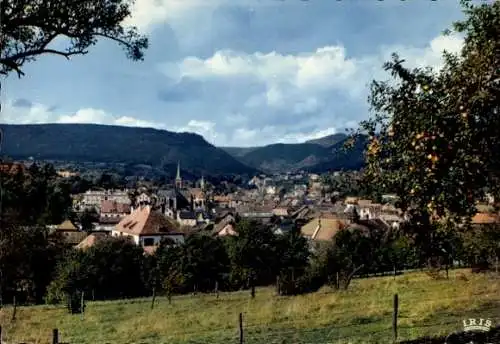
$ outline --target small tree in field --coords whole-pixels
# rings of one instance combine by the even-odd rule
[[[145,49],[149,46],[146,37],[140,35],[134,27],[127,28],[123,26],[123,21],[131,15],[130,8],[134,1],[128,0],[3,0],[0,9],[1,27],[0,60],[0,73],[6,75],[14,71],[20,76],[24,75],[22,68],[25,63],[33,61],[41,55],[49,54],[62,56],[68,58],[74,55],[83,55],[87,53],[89,48],[97,43],[98,39],[102,38],[114,41],[125,49],[128,57],[134,60],[141,60]],[[65,48],[56,47],[53,43],[58,38],[66,38],[70,44]]]

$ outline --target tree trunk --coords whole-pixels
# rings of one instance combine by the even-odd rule
[[[347,277],[345,281],[345,283],[343,287],[344,290],[348,290],[347,289],[353,277],[357,272],[358,271],[364,267],[364,264],[361,265],[353,270]]]

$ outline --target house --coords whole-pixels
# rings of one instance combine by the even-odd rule
[[[185,210],[187,211],[177,211],[177,214],[176,219],[179,224],[183,226],[194,227],[198,222],[198,220],[195,212],[193,211]]]
[[[109,234],[105,232],[94,232],[89,235],[85,238],[75,247],[76,249],[85,250],[104,240],[109,237]]]
[[[121,220],[124,217],[100,217],[98,223],[94,223],[94,230],[97,231],[106,231],[111,232]]]
[[[236,221],[235,216],[231,213],[227,212],[223,217],[219,217],[219,218],[212,231],[213,234],[218,236],[237,235],[237,233],[235,227]]]
[[[498,215],[493,213],[479,212],[472,217],[471,221],[472,225],[489,225],[498,224],[500,223],[500,219]]]
[[[358,198],[356,197],[346,197],[344,203],[347,205],[357,205],[358,201]]]
[[[274,208],[272,211],[275,216],[283,216],[285,217],[289,215],[289,209],[286,207],[277,207],[278,208]]]
[[[70,220],[66,220],[56,227],[56,231],[65,232],[71,232],[78,231],[78,229]]]
[[[192,205],[191,203],[193,209],[199,209],[204,210],[207,204],[208,198],[203,188],[191,188],[189,191],[191,201]]]
[[[152,205],[153,198],[146,193],[144,192],[143,192],[139,195],[138,195],[135,201],[136,205],[140,206],[143,205]]]
[[[7,162],[4,162],[0,163],[0,174],[13,175],[25,173],[26,169],[24,165],[23,164],[14,162],[14,163]]]
[[[214,226],[212,233],[218,236],[237,236],[238,234],[236,230],[235,223],[234,221],[230,221],[230,220],[228,217]]]
[[[52,233],[52,236],[58,238],[66,245],[71,246],[75,246],[79,244],[87,235],[87,233],[79,230],[70,220],[66,220],[56,227]]]
[[[130,237],[136,244],[141,246],[150,251],[157,247],[164,238],[168,238],[177,243],[184,243],[184,232],[180,230],[179,225],[159,212],[153,211],[149,205],[145,205],[139,207],[120,221],[112,231],[111,234],[114,237]]]
[[[94,208],[97,210],[99,210],[102,200],[108,200],[115,201],[119,203],[130,204],[130,199],[127,190],[87,190],[81,197],[81,201],[78,207],[82,209],[80,210]]]
[[[328,217],[320,216],[308,222],[308,223],[301,227],[301,234],[306,238],[311,241],[331,241],[337,232],[343,229],[345,226],[344,222],[339,219],[332,217],[334,216]]]
[[[59,170],[55,173],[57,173],[57,175],[63,178],[69,178],[74,177],[80,175],[78,174],[80,173],[67,170]]]
[[[122,203],[117,202],[113,200],[102,200],[100,206],[100,216],[106,218],[122,218],[130,213],[131,209],[130,204]]]
[[[164,214],[165,215],[171,218],[176,218],[178,210],[185,209],[190,207],[190,202],[185,196],[179,189],[163,189],[157,191],[158,204]]]
[[[231,196],[227,195],[215,195],[213,198],[215,204],[222,208],[229,208],[231,204],[232,200]]]

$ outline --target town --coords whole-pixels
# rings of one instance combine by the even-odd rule
[[[283,1],[109,0],[97,1],[1,0],[0,15],[0,344],[123,344],[238,344],[500,343],[500,64],[500,2],[475,0],[445,1]]]
[[[398,228],[405,219],[402,211],[395,207],[397,196],[392,194],[382,195],[381,203],[355,195],[339,198],[339,192],[332,189],[323,176],[304,173],[267,176],[258,175],[249,180],[245,188],[239,188],[234,192],[219,194],[213,191],[213,186],[206,183],[202,175],[199,180],[192,182],[183,181],[179,163],[175,180],[169,185],[151,187],[141,186],[136,189],[110,190],[88,190],[83,193],[71,195],[73,202],[73,209],[76,214],[95,213],[95,218],[90,231],[83,229],[81,223],[73,223],[66,219],[62,224],[52,224],[49,228],[66,233],[69,244],[79,248],[84,248],[107,236],[129,236],[147,252],[153,252],[164,237],[183,242],[185,235],[200,231],[206,231],[216,236],[236,235],[235,228],[236,219],[246,219],[272,225],[273,234],[281,234],[296,227],[300,229],[300,233],[311,242],[331,241],[336,233],[354,223],[355,219],[362,220],[355,225],[374,226],[387,232],[390,228]],[[472,224],[479,225],[499,223],[498,215],[494,212],[495,200],[489,195],[482,203],[478,203],[478,212],[472,219]],[[62,170],[57,173],[64,177],[75,175],[68,171]],[[333,178],[340,175],[340,171],[332,174]],[[157,225],[163,222],[164,228]]]
[[[167,297],[169,305],[176,296],[201,293],[228,293],[249,290],[247,298],[269,300],[269,285],[281,296],[314,294],[326,286],[335,290],[358,290],[367,276],[403,276],[425,268],[432,284],[429,288],[449,288],[438,281],[466,283],[473,279],[475,288],[480,288],[489,271],[498,276],[498,258],[496,251],[499,218],[494,197],[489,195],[476,204],[477,211],[471,220],[471,236],[447,236],[433,242],[436,247],[407,241],[405,232],[411,225],[407,215],[397,207],[398,197],[394,194],[381,194],[370,200],[360,183],[362,173],[355,171],[338,171],[320,175],[303,172],[253,176],[237,186],[227,182],[216,185],[207,181],[203,175],[191,180],[184,180],[180,161],[173,179],[163,185],[143,179],[136,181],[133,188],[106,188],[110,175],[80,168],[84,175],[98,177],[88,181],[75,170],[56,168],[49,163],[31,161],[5,162],[1,164],[2,188],[2,275],[10,277],[1,281],[2,303],[28,305],[35,303],[67,304],[70,314],[84,312],[83,302],[150,297]],[[464,271],[463,267],[472,267],[473,272],[487,272],[484,276],[475,277]],[[20,223],[31,229],[23,235],[14,235]],[[488,314],[497,314],[494,306]],[[489,308],[481,306],[482,313]]]

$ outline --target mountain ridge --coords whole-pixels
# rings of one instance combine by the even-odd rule
[[[344,150],[344,145],[349,136],[343,133],[337,133],[320,138],[309,140],[302,143],[276,143],[258,147],[219,147],[247,165],[248,165],[266,172],[274,173],[278,172],[302,170],[321,173],[332,170],[349,169],[359,169],[363,167],[364,163],[363,154],[364,150],[365,140],[358,140],[355,146],[349,151]]]
[[[201,135],[193,133],[177,133],[159,129],[93,124],[0,124],[3,131],[4,139],[2,153],[16,159],[26,159],[30,157],[41,160],[57,160],[81,162],[90,161],[112,163],[143,164],[155,166],[169,166],[181,162],[184,169],[199,173],[234,174],[255,174],[258,170],[243,163],[222,150],[208,143]]]
[[[249,175],[261,172],[277,173],[300,170],[319,172],[342,169],[359,169],[362,165],[362,147],[358,146],[346,154],[341,149],[348,135],[340,133],[301,143],[289,144],[279,143],[257,147],[216,147],[206,141],[201,135],[187,132],[179,133],[160,129],[94,124],[60,124],[0,124],[4,134],[3,154],[16,159],[27,159],[31,157],[40,160],[55,160],[80,162],[91,161],[106,163],[144,164],[163,169],[170,168],[180,162],[183,170],[199,174],[244,174]]]

